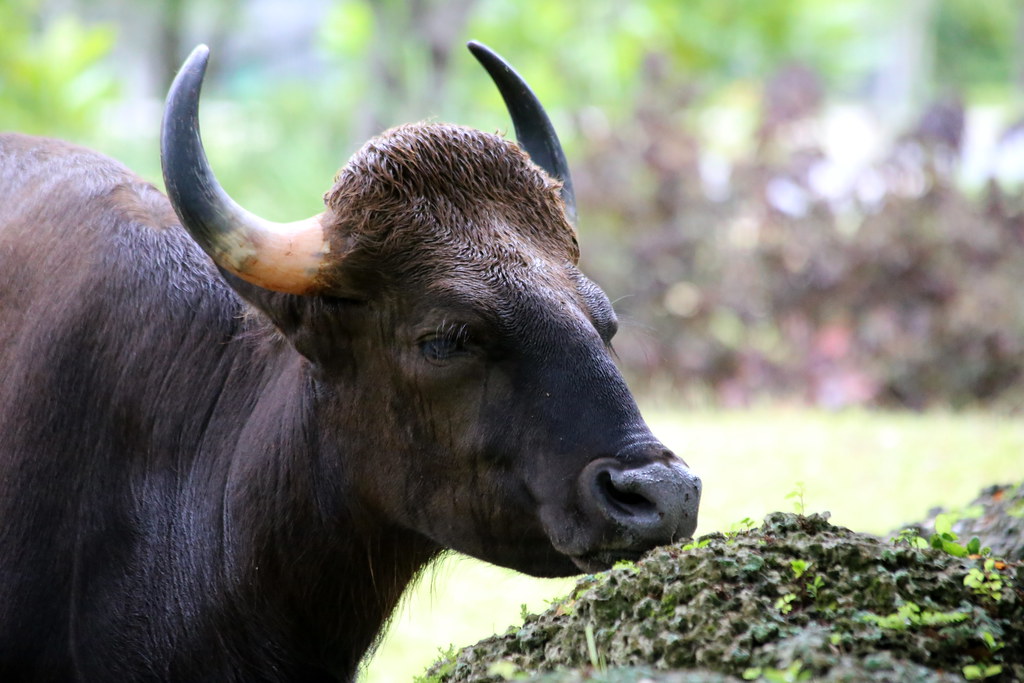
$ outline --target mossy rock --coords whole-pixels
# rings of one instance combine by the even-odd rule
[[[443,682],[524,680],[564,683],[583,681],[607,683],[763,680],[776,681],[964,681],[965,674],[995,681],[1024,680],[1024,564],[979,557],[956,557],[909,538],[893,542],[828,524],[827,516],[772,513],[759,528],[730,535],[710,534],[693,543],[656,548],[639,561],[581,579],[572,593],[540,615],[530,615],[521,627],[485,640],[436,663],[422,680]]]

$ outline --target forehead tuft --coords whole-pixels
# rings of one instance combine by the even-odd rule
[[[574,231],[565,219],[559,183],[540,170],[518,146],[502,137],[465,127],[434,123],[417,123],[393,128],[367,142],[338,174],[334,187],[325,197],[328,214],[333,214],[349,245],[363,243],[383,249],[391,242],[396,247],[415,248],[419,243],[463,243],[484,247],[501,233],[514,232],[517,239],[552,256],[576,262],[578,255]]]

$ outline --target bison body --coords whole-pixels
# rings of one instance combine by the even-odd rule
[[[700,481],[648,431],[609,354],[616,319],[605,295],[576,269],[578,252],[559,184],[510,141],[469,129],[435,123],[396,128],[367,143],[339,173],[309,241],[288,236],[289,248],[269,253],[271,238],[257,231],[236,239],[233,208],[190,206],[189,192],[170,176],[171,200],[113,160],[63,142],[11,134],[0,135],[0,677],[24,681],[111,680],[309,681],[350,679],[410,580],[437,554],[448,548],[540,576],[595,570],[694,531]],[[295,244],[317,245],[315,266],[294,265]],[[203,215],[229,216],[228,228],[210,238]]]

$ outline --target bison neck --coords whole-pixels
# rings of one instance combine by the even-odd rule
[[[0,388],[8,413],[0,419],[7,479],[0,478],[0,558],[0,678],[7,680],[108,680],[114,673],[126,680],[306,681],[351,679],[408,583],[437,550],[425,541],[372,518],[349,496],[344,461],[362,455],[323,437],[306,363],[284,342],[260,331],[240,329],[242,317],[229,301],[215,316],[192,304],[180,314],[186,322],[102,339],[104,309],[71,308],[57,340],[24,344],[42,351],[12,356],[15,381]],[[169,329],[202,329],[202,337],[181,336],[172,354],[160,346]],[[165,300],[138,317],[178,314]],[[83,348],[91,355],[87,364],[78,360]],[[206,323],[186,323],[206,314]]]
[[[354,500],[346,461],[369,457],[351,440],[324,437],[327,416],[319,415],[311,398],[315,393],[306,362],[289,351],[276,359],[281,371],[269,381],[240,432],[224,487],[224,570],[230,615],[245,626],[245,651],[263,650],[268,662],[277,670],[292,669],[291,679],[311,680],[321,672],[328,678],[353,679],[360,660],[372,647],[408,584],[438,552],[436,545],[420,536],[388,525]]]

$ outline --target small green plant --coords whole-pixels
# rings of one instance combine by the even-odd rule
[[[998,572],[999,562],[991,557],[984,561],[983,569],[972,568],[964,578],[963,583],[977,595],[999,602],[1003,596],[1003,580]]]
[[[633,574],[637,573],[638,569],[637,565],[634,561],[626,560],[620,560],[615,562],[612,568],[614,570],[623,570]]]
[[[749,517],[746,517],[731,525],[728,531],[726,531],[724,535],[729,539],[733,538],[742,532],[749,531],[755,528],[757,525],[756,521]]]
[[[962,674],[966,680],[983,680],[998,675],[1002,672],[1002,665],[968,665],[963,667]]]
[[[439,683],[444,680],[447,676],[453,672],[456,666],[456,659],[458,651],[453,644],[448,646],[447,650],[438,649],[439,656],[439,661],[444,662],[436,670],[429,674],[414,677],[413,683]]]
[[[929,539],[929,545],[934,548],[939,549],[955,557],[966,557],[969,553],[967,547],[958,543],[958,536],[952,530],[952,525],[959,519],[958,515],[951,513],[937,515],[934,523],[935,529],[935,533]]]
[[[799,515],[805,515],[805,495],[806,489],[804,481],[799,481],[795,483],[795,488],[789,493],[785,497],[786,500],[795,500],[794,505],[794,512]]]
[[[904,545],[911,548],[924,548],[929,547],[928,541],[921,536],[919,530],[915,528],[904,528],[891,538],[891,542],[895,545]]]
[[[792,593],[786,593],[778,598],[773,606],[783,614],[787,614],[791,612],[793,608],[792,604],[797,598],[796,594]]]
[[[790,561],[791,570],[793,571],[795,578],[799,579],[806,571],[812,563],[802,559],[795,559]]]
[[[966,547],[969,555],[972,556],[978,555],[987,556],[991,554],[991,548],[987,546],[982,547],[979,538],[975,536],[971,538]]]
[[[871,613],[865,613],[859,616],[860,620],[866,623],[872,623],[884,629],[900,631],[919,626],[929,627],[944,626],[961,622],[967,619],[969,615],[965,612],[956,611],[944,612],[935,612],[921,609],[916,603],[908,602],[899,607],[896,612],[888,615],[878,615]]]
[[[928,545],[956,557],[965,557],[977,555],[988,555],[992,550],[988,547],[982,547],[980,541],[977,537],[973,537],[965,545],[960,543],[958,536],[952,529],[954,523],[960,519],[964,518],[962,514],[956,513],[945,513],[936,516],[935,523],[935,532],[928,540]],[[908,529],[898,535],[902,536]]]
[[[692,541],[682,547],[682,551],[688,551],[701,548],[707,547],[711,542],[713,538],[706,537],[699,540]]]
[[[790,566],[795,578],[800,579],[806,575],[808,570],[813,563],[799,558],[790,560]],[[818,594],[819,589],[825,585],[824,579],[819,575],[815,575],[813,579],[805,579],[806,582],[805,589],[808,595],[816,599]]]
[[[803,670],[803,664],[801,660],[794,660],[790,666],[783,670],[779,669],[760,667],[752,667],[745,670],[742,676],[744,680],[764,680],[770,683],[796,683],[811,680],[812,672]]]
[[[599,656],[596,645],[596,641],[594,633],[593,625],[588,623],[584,628],[588,654],[591,665],[597,672],[604,672],[606,669],[606,663],[603,656]]]
[[[981,631],[981,637],[989,651],[993,653],[1003,648],[1006,644],[996,640],[994,636],[989,631]]]

